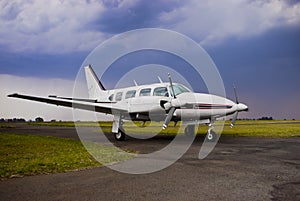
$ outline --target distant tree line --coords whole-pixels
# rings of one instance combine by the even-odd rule
[[[2,118],[1,117],[0,122],[25,122],[27,121],[23,118],[18,118],[6,119]],[[44,122],[44,119],[40,117],[36,117],[38,118],[35,118],[35,122]],[[30,123],[32,120],[29,120]]]
[[[2,118],[1,117],[0,122],[25,122],[27,121],[23,118],[19,118],[7,119]]]
[[[257,120],[273,120],[273,117],[262,117]]]

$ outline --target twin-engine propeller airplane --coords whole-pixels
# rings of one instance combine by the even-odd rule
[[[217,137],[213,129],[213,124],[216,119],[222,117],[229,115],[234,114],[231,123],[232,128],[237,118],[239,112],[249,110],[246,105],[238,102],[235,92],[236,101],[234,102],[226,98],[210,94],[194,93],[186,87],[177,83],[173,83],[169,74],[169,82],[163,83],[159,77],[160,83],[136,86],[125,88],[110,90],[106,90],[97,77],[91,66],[84,67],[88,90],[89,99],[60,97],[56,96],[50,96],[46,98],[24,95],[15,93],[7,96],[10,97],[18,98],[47,103],[59,106],[71,107],[79,109],[109,114],[113,114],[113,122],[112,131],[116,140],[120,141],[124,140],[126,135],[122,126],[124,120],[141,121],[164,121],[162,128],[166,129],[170,121],[174,121],[176,126],[177,121],[183,121],[186,126],[184,135],[191,136],[195,134],[195,125],[203,124],[207,124],[209,127],[207,134],[207,139],[211,141]]]

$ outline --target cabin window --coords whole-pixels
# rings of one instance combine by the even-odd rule
[[[144,88],[146,89],[142,89],[140,92],[140,96],[150,96],[151,90],[151,88]]]
[[[113,101],[114,94],[110,95],[108,99],[111,101]]]
[[[163,96],[168,97],[169,96],[168,91],[166,87],[157,87],[159,88],[155,88],[153,94],[155,96]]]
[[[128,90],[125,96],[125,100],[126,99],[130,98],[135,97],[136,91],[137,90],[130,90],[129,92]]]
[[[121,101],[122,99],[122,92],[120,92],[116,93],[115,101],[116,100],[117,101]]]

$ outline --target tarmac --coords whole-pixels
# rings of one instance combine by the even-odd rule
[[[45,175],[27,176],[20,178],[13,178],[0,181],[0,200],[47,200],[51,201],[72,200],[199,200],[300,200],[300,174],[299,170],[300,164],[300,138],[268,138],[246,137],[234,137],[222,136],[212,153],[206,158],[202,160],[198,159],[199,150],[204,138],[198,135],[193,144],[180,160],[169,167],[154,173],[138,175],[132,175],[117,172],[106,167],[101,167],[84,170]],[[61,137],[78,139],[75,128],[67,127],[32,126],[21,124],[13,128],[1,128],[0,132],[6,132]],[[157,136],[149,140],[139,140],[131,138],[123,142],[116,142],[116,145],[124,149],[138,150],[146,153],[160,149],[172,142],[173,136]],[[113,135],[108,137],[113,141]]]

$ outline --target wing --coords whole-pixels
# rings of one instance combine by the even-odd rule
[[[68,107],[85,110],[97,112],[102,113],[111,114],[114,112],[112,111],[122,113],[127,112],[127,109],[125,105],[120,104],[113,102],[97,102],[97,100],[86,99],[72,98],[59,97],[53,96],[49,96],[48,98],[25,95],[14,93],[7,96],[10,97],[24,99],[34,101],[46,103],[55,105],[60,106]]]

